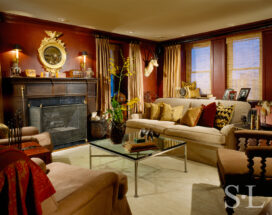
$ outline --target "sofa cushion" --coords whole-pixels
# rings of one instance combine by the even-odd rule
[[[185,98],[200,98],[200,89],[198,88],[194,89],[190,89],[190,87],[185,87],[186,91],[186,95]]]
[[[162,103],[154,104],[152,102],[151,107],[151,112],[150,119],[155,120],[160,119],[161,113],[161,111]]]
[[[8,138],[8,133],[9,129],[8,126],[4,125],[6,124],[0,123],[0,139],[7,138]]]
[[[150,119],[151,113],[151,103],[146,103],[145,101],[144,106],[144,112],[142,116],[142,118],[146,119]]]
[[[161,119],[159,120],[164,121],[173,121],[175,122],[182,118],[183,112],[183,106],[171,107],[171,105],[164,103],[163,102],[162,108]]]
[[[163,133],[165,129],[169,127],[170,126],[174,125],[175,122],[167,121],[150,120],[146,119],[131,119],[127,121],[126,122],[126,126],[129,127],[141,129],[141,128],[145,128],[154,130],[156,132]]]
[[[174,125],[169,127],[164,130],[164,134],[171,136],[182,138],[184,138],[200,142],[203,141],[208,143],[225,144],[225,137],[218,129],[207,127],[200,126],[190,127],[182,125]]]
[[[232,105],[229,107],[225,107],[219,103],[216,109],[216,113],[214,126],[219,129],[222,129],[225,125],[229,124],[233,115],[234,109],[234,105]]]
[[[182,88],[188,87],[193,90],[196,89],[196,81],[192,82],[193,83],[187,82],[189,83],[182,81]]]
[[[199,107],[191,108],[187,110],[187,111],[180,121],[180,124],[191,126],[196,126],[196,124],[197,124],[202,112],[202,106]]]
[[[208,106],[203,105],[203,110],[201,116],[199,120],[198,125],[208,127],[214,127],[214,123],[216,112],[216,103],[214,102],[207,105]]]

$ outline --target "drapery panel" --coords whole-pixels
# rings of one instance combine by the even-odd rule
[[[175,46],[171,46],[165,47],[164,57],[163,76],[163,97],[178,97],[179,95],[177,90],[181,85],[181,45],[173,45]]]
[[[130,67],[130,71],[134,74],[128,78],[128,100],[133,100],[136,96],[139,100],[138,103],[131,109],[132,113],[141,112],[143,112],[144,99],[144,95],[143,90],[144,92],[143,85],[143,68],[141,52],[140,45],[131,43],[129,46]]]
[[[104,113],[106,111],[111,107],[111,93],[110,82],[109,61],[110,57],[109,46],[109,41],[108,39],[100,38],[96,38],[96,76],[98,79],[98,94],[97,99],[98,97],[98,110],[99,110]]]

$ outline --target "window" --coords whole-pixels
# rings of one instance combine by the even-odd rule
[[[199,43],[190,44],[187,48],[186,55],[186,69],[187,67],[186,76],[186,80],[191,82],[196,81],[197,88],[200,88],[200,93],[203,94],[210,94],[211,92],[211,61],[210,59],[211,55],[210,44],[210,40],[209,42]]]
[[[261,100],[262,98],[262,58],[261,33],[255,33],[249,34],[236,36],[227,38],[227,87],[235,89],[238,94],[241,88],[251,88],[251,90],[248,99]]]

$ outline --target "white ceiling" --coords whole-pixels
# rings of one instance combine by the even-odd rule
[[[0,0],[0,11],[58,22],[62,22],[61,19],[65,19],[64,23],[76,25],[99,30],[153,40],[157,41],[161,41],[170,39],[233,26],[257,21],[272,18],[272,0],[167,0],[106,0],[24,0]]]

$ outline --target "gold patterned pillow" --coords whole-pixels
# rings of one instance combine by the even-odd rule
[[[145,101],[144,106],[144,112],[142,116],[143,119],[150,119],[151,113],[151,103],[146,103]]]
[[[185,125],[187,125],[191,127],[196,126],[198,122],[202,112],[203,107],[201,106],[199,107],[189,108],[180,121],[180,124]]]
[[[189,89],[191,88],[187,86],[186,88],[185,86],[186,92],[185,98],[200,98],[200,89],[199,88],[192,90],[194,89]]]
[[[222,104],[218,103],[216,110],[216,114],[215,118],[214,127],[218,129],[222,129],[225,125],[229,124],[232,118],[234,110],[234,105],[232,105],[229,107],[224,107]]]
[[[183,106],[181,106],[171,107],[169,104],[163,103],[162,108],[161,119],[159,120],[164,121],[173,121],[175,122],[182,118],[183,108]]]
[[[195,81],[191,83],[187,82],[189,83],[182,81],[182,88],[189,87],[191,90],[195,90],[196,88],[196,81]]]
[[[163,103],[156,103],[158,104],[152,103],[151,106],[151,112],[150,119],[155,120],[157,120],[161,118],[161,108]]]
[[[0,139],[8,138],[8,134],[9,130],[8,126],[4,125],[6,124],[0,123]]]

